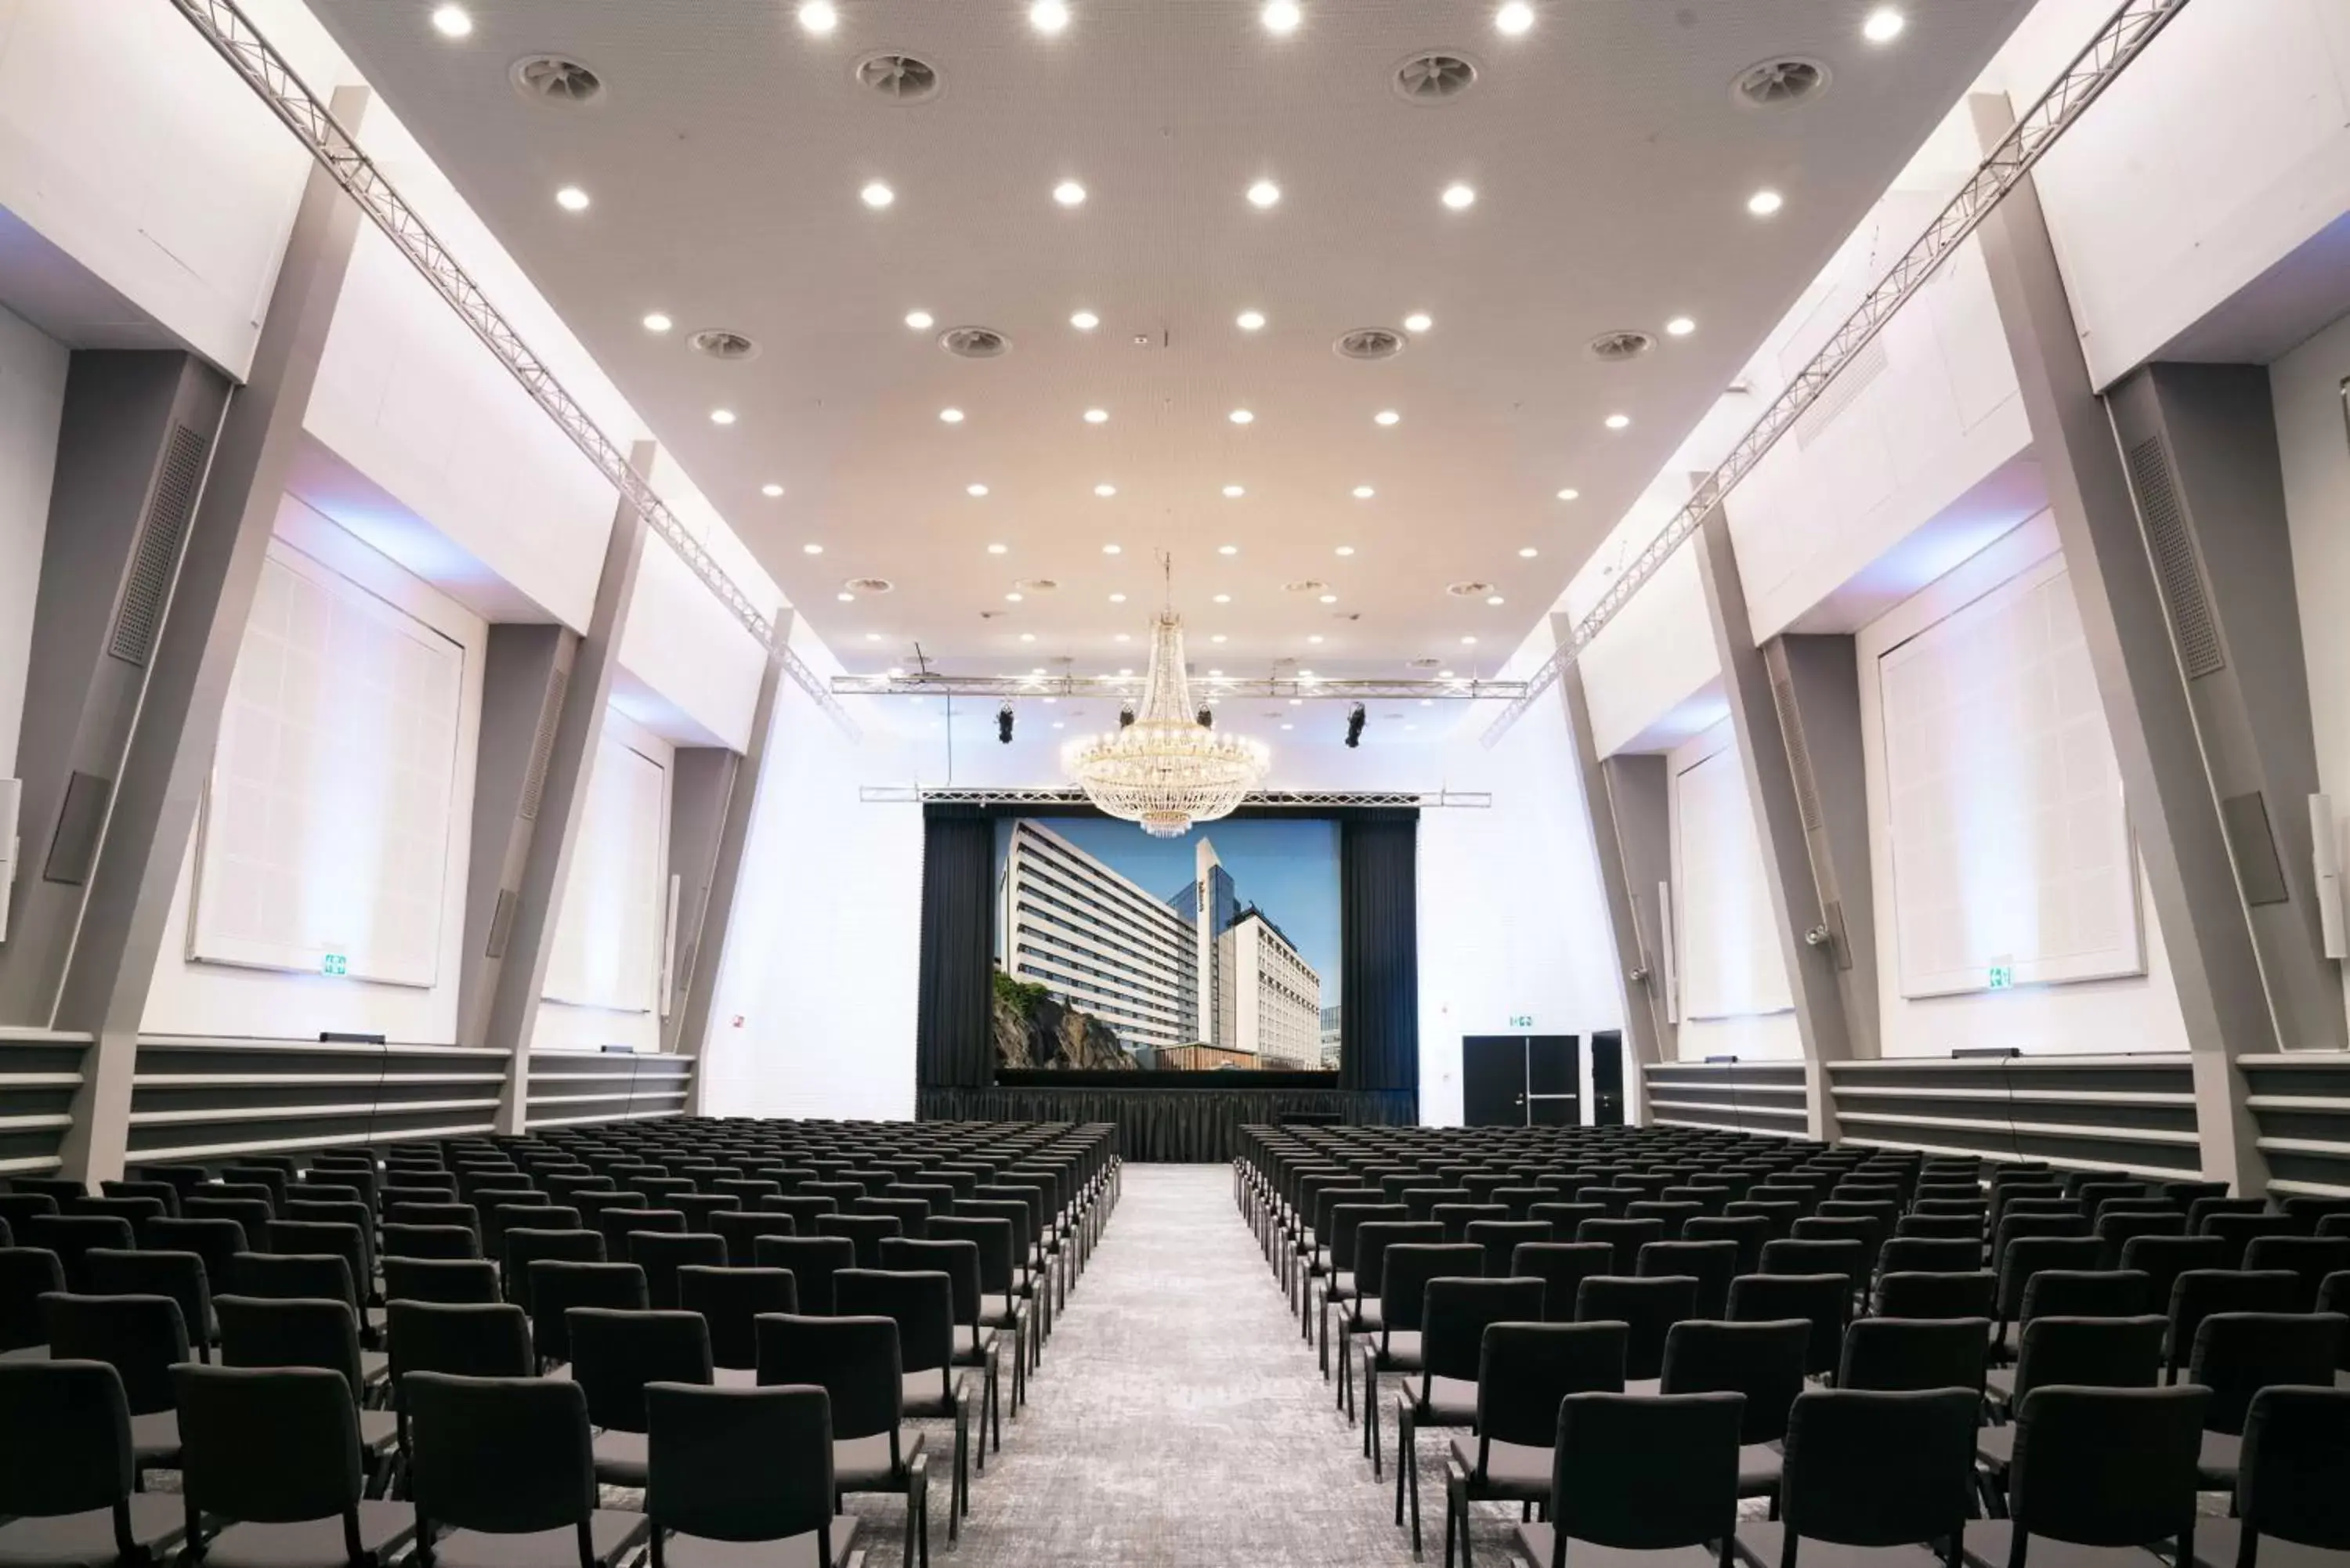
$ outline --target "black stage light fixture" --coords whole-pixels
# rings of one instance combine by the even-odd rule
[[[997,715],[997,732],[1000,743],[1008,744],[1013,742],[1015,721],[1015,711],[1014,704],[1008,700],[1000,706]]]
[[[1197,710],[1196,722],[1201,727],[1206,729],[1212,729],[1214,722],[1214,711],[1211,706],[1203,704]]]
[[[1350,749],[1358,747],[1365,726],[1367,717],[1364,706],[1359,702],[1353,705],[1347,717],[1345,744]]]
[[[1130,726],[1135,722],[1136,709],[1133,701],[1128,701],[1121,704],[1118,722],[1121,729]]]

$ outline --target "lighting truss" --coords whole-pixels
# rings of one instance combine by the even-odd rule
[[[2189,0],[2124,0],[2090,41],[1982,161],[1965,184],[1877,283],[1659,534],[1624,565],[1599,599],[1486,729],[1482,743],[1491,748],[1588,647],[1621,609],[1816,401],[1831,384],[2070,128],[2186,5]]]
[[[1439,789],[1430,791],[1393,790],[1255,791],[1243,797],[1242,806],[1306,811],[1365,807],[1491,809],[1492,793]],[[859,799],[864,804],[937,804],[1093,808],[1083,791],[1072,788],[1005,786],[901,785],[860,785]]]
[[[1487,680],[1344,680],[1338,679],[1195,677],[1195,692],[1208,697],[1334,700],[1422,700],[1440,701],[1517,700],[1526,693],[1526,682]],[[1139,698],[1144,687],[1143,676],[1025,676],[996,677],[910,674],[904,676],[842,675],[835,677],[829,686],[834,694],[880,697],[943,695],[1002,699],[1034,697]]]
[[[775,650],[786,674],[801,688],[852,742],[862,740],[862,731],[819,674],[806,663],[789,646],[787,639]]]
[[[232,0],[170,0],[440,295],[587,458],[764,647],[773,647],[776,639],[774,619],[749,598],[627,461],[626,453],[588,414],[286,60]]]

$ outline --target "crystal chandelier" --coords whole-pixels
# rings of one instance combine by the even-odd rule
[[[1181,620],[1170,607],[1155,618],[1144,698],[1133,722],[1109,733],[1074,740],[1063,748],[1063,767],[1097,806],[1112,816],[1137,823],[1152,836],[1179,837],[1195,824],[1226,817],[1263,779],[1272,761],[1268,749],[1254,740],[1220,734],[1195,718],[1185,666]]]

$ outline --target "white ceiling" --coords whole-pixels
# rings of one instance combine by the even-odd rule
[[[1329,674],[1396,673],[1421,656],[1492,672],[2006,36],[2030,0],[1903,0],[1909,26],[1888,46],[1863,41],[1864,0],[1538,0],[1532,31],[1502,36],[1488,2],[1304,0],[1305,24],[1284,38],[1260,26],[1258,0],[1072,0],[1066,31],[1040,36],[1023,0],[840,0],[837,32],[811,37],[784,0],[473,0],[473,34],[451,41],[428,25],[433,0],[309,0],[317,12],[844,662],[862,670],[907,662],[914,641],[950,669],[998,671],[1068,659],[1083,673],[1137,662],[1159,589],[1153,551],[1171,548],[1195,665],[1258,672],[1286,658]],[[1791,53],[1826,62],[1834,82],[1813,104],[1771,112],[1735,102],[1731,82],[1750,64]],[[608,84],[589,107],[531,104],[507,83],[509,65],[541,51],[578,57]],[[1439,47],[1475,59],[1479,84],[1440,108],[1408,104],[1389,86],[1400,61]],[[914,51],[944,77],[932,102],[893,106],[855,84],[856,63],[879,48]],[[902,319],[915,309],[1008,334],[1012,351],[986,363],[955,359]],[[1398,359],[1363,365],[1333,352],[1342,331],[1434,317]],[[745,364],[698,358],[683,339],[709,326],[747,333],[763,351]],[[1659,334],[1656,351],[1628,366],[1596,362],[1585,345],[1617,327]],[[1745,210],[1758,187],[1783,192],[1786,209],[1764,222]],[[848,576],[887,577],[895,591],[837,600]],[[1445,592],[1466,579],[1492,584],[1501,607]],[[1243,196],[1261,178],[1284,192],[1268,211]],[[575,215],[552,200],[568,183],[594,201]],[[1465,212],[1439,201],[1454,181],[1478,192]],[[876,213],[858,195],[878,179],[897,199]],[[1074,209],[1051,195],[1067,179],[1089,192]],[[677,323],[665,337],[639,325],[656,309]],[[1060,585],[1007,603],[1022,578]]]

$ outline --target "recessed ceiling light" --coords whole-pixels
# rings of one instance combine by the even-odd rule
[[[1124,643],[1131,640],[1129,634],[1121,632],[1114,635],[1113,640],[1119,643]],[[1130,669],[1127,670],[1121,670],[1121,674],[1131,674]]]
[[[1134,672],[1132,667],[1123,667],[1118,670],[1118,674],[1122,677],[1131,677]]]
[[[1232,597],[1229,593],[1222,593],[1212,596],[1213,602],[1220,604],[1230,604]]]
[[[1335,554],[1342,557],[1350,557],[1356,554],[1355,546],[1343,545],[1336,547]]]
[[[1562,489],[1556,493],[1556,498],[1563,502],[1572,502],[1579,499],[1579,490],[1570,487]]]
[[[1604,421],[1607,428],[1612,431],[1620,431],[1627,428],[1631,422],[1629,416],[1619,412],[1611,414]]]
[[[1211,636],[1211,643],[1222,644],[1228,640],[1227,635],[1219,633]]]
[[[1253,332],[1262,328],[1265,324],[1266,319],[1263,313],[1253,309],[1243,311],[1236,318],[1236,325],[1243,331]]]
[[[1440,678],[1449,680],[1453,678],[1455,672],[1450,669],[1440,669],[1439,673]]]
[[[831,0],[805,0],[796,12],[797,20],[804,30],[817,36],[830,35],[837,26],[838,13]]]
[[[1070,321],[1071,326],[1079,331],[1093,331],[1099,324],[1099,317],[1096,313],[1089,310],[1080,310],[1071,315]]]
[[[885,183],[877,181],[867,183],[859,192],[861,201],[869,208],[876,210],[885,209],[894,202],[895,197],[892,189]]]
[[[592,204],[589,196],[577,186],[564,186],[556,192],[555,199],[559,206],[567,211],[576,213],[587,210]]]
[[[769,483],[762,486],[762,494],[771,499],[781,497],[785,493],[784,486],[778,483]]]
[[[666,333],[673,327],[673,321],[668,315],[659,312],[647,314],[642,319],[642,325],[646,330],[655,333]]]
[[[1065,722],[1056,720],[1052,722],[1051,727],[1055,730],[1065,729]],[[1055,700],[1047,697],[1045,701],[1049,702]]]
[[[837,593],[836,597],[840,602],[854,602],[855,594],[844,590]]]
[[[941,410],[938,417],[941,422],[952,425],[963,422],[965,416],[962,410],[958,408],[950,407]]]
[[[1463,646],[1476,645],[1478,639],[1473,636],[1464,636],[1460,640]]]
[[[1432,327],[1432,318],[1425,313],[1415,313],[1406,317],[1403,324],[1407,331],[1416,334],[1427,333]]]
[[[1102,483],[1094,486],[1094,493],[1100,498],[1109,498],[1115,496],[1117,493],[1116,485],[1107,483]]]
[[[1400,415],[1399,411],[1392,410],[1383,410],[1374,415],[1374,422],[1382,427],[1391,427],[1399,422]]]
[[[1092,424],[1106,423],[1109,417],[1107,410],[1097,408],[1086,410],[1083,416],[1084,421]]]
[[[1209,670],[1209,673],[1211,678],[1222,678],[1224,671],[1220,668]],[[1121,671],[1123,675],[1131,671]]]
[[[730,426],[736,422],[736,415],[733,410],[723,408],[711,410],[709,417],[712,423],[722,426]]]
[[[1906,19],[1898,10],[1891,6],[1881,6],[1870,13],[1865,21],[1862,31],[1865,38],[1873,43],[1887,43],[1898,36],[1906,26]]]
[[[1783,207],[1783,197],[1774,190],[1765,189],[1757,192],[1748,199],[1747,209],[1752,214],[1760,217],[1767,217],[1776,213]]]
[[[1032,26],[1041,33],[1050,36],[1058,34],[1066,26],[1070,19],[1070,13],[1063,0],[1035,0],[1029,8],[1028,17]]]
[[[1035,633],[1022,633],[1019,639],[1024,643],[1035,641]]]
[[[1010,591],[1003,596],[1006,602],[1016,603],[1023,602],[1024,597],[1019,591]]]
[[[893,680],[903,679],[905,672],[902,667],[892,667],[886,671],[889,678]]]
[[[1126,602],[1127,597],[1124,593],[1114,593],[1108,596],[1109,602],[1116,603],[1121,603]]]
[[[1696,322],[1691,318],[1685,316],[1674,317],[1667,322],[1665,328],[1668,335],[1674,337],[1686,337],[1696,331]]]
[[[1002,543],[990,543],[986,547],[987,553],[999,556],[1007,553],[1008,546]]]
[[[817,543],[809,543],[803,545],[803,552],[811,556],[823,555],[825,546]]]
[[[1520,549],[1518,553],[1521,558],[1532,559],[1537,557],[1539,554],[1538,548],[1532,546],[1526,546]]]
[[[1308,636],[1306,640],[1311,644],[1318,645],[1324,642],[1324,637],[1319,634],[1313,634]]]
[[[1476,202],[1476,191],[1465,183],[1456,182],[1445,188],[1440,196],[1443,204],[1450,209],[1456,211],[1465,210]]]
[[[1122,554],[1122,545],[1113,543],[1102,545],[1102,554],[1113,556]]]
[[[432,13],[432,24],[444,36],[454,38],[467,36],[472,33],[473,25],[470,16],[463,8],[455,5],[442,5]]]
[[[1509,0],[1495,12],[1494,24],[1497,30],[1506,36],[1519,36],[1527,32],[1533,26],[1535,18],[1533,6],[1524,0]]]
[[[1267,30],[1275,34],[1284,36],[1295,30],[1302,21],[1302,10],[1295,0],[1270,0],[1261,10],[1261,22]]]
[[[1337,602],[1337,596],[1331,593],[1326,593],[1319,596],[1319,602],[1326,605]]]
[[[1278,185],[1269,180],[1259,180],[1249,186],[1245,193],[1247,200],[1253,205],[1261,209],[1269,209],[1280,201],[1282,193]]]
[[[966,486],[967,494],[975,498],[983,497],[989,493],[988,486],[983,483],[974,483]]]
[[[876,632],[868,632],[866,636],[866,640],[872,641],[878,641],[882,640],[882,634]]]
[[[1087,191],[1083,185],[1074,181],[1064,181],[1054,187],[1052,194],[1055,202],[1066,207],[1074,207],[1083,204],[1087,198]]]
[[[1500,607],[1505,602],[1503,597],[1499,595],[1486,597],[1485,603],[1490,607]]]
[[[1244,426],[1253,423],[1255,417],[1252,410],[1245,409],[1235,409],[1227,416],[1232,424]]]
[[[1351,493],[1354,498],[1360,500],[1366,500],[1374,498],[1376,492],[1374,487],[1367,484],[1355,486]]]
[[[908,313],[904,318],[905,324],[909,328],[919,331],[929,330],[934,324],[934,317],[926,310],[916,309]]]
[[[1219,554],[1227,556],[1236,556],[1239,552],[1239,547],[1235,545],[1229,544],[1219,546]]]
[[[1245,488],[1239,484],[1227,484],[1222,487],[1222,493],[1225,499],[1241,499],[1245,493]]]

